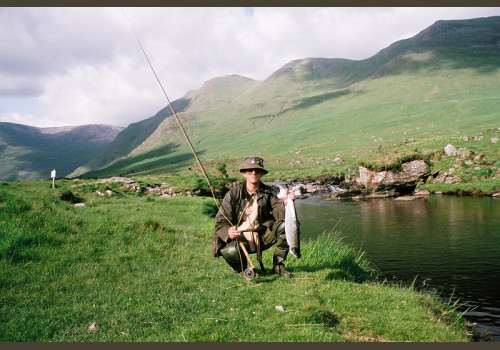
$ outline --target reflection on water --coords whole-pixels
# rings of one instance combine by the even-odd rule
[[[387,199],[353,202],[336,201],[332,202],[324,201],[321,196],[311,196],[296,202],[303,240],[312,239],[323,232],[330,231],[336,226],[335,230],[341,232],[345,242],[354,248],[360,248],[365,251],[365,256],[380,269],[380,277],[410,282],[417,276],[417,285],[424,283],[438,290],[446,299],[451,295],[466,303],[472,310],[466,313],[466,318],[473,322],[477,322],[479,331],[487,329],[493,334],[493,341],[500,341],[500,200],[491,198],[460,197],[450,196],[433,196],[408,202]]]

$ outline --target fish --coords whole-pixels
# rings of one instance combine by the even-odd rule
[[[297,218],[296,210],[295,208],[294,201],[288,199],[285,209],[285,229],[286,239],[289,246],[290,252],[295,258],[299,259],[301,255],[300,248],[300,223]]]
[[[295,258],[299,259],[301,255],[300,248],[300,223],[297,218],[297,215],[295,205],[293,200],[288,200],[285,209],[285,233],[287,242],[289,246],[290,252]],[[295,192],[297,199],[301,194],[301,186],[293,187],[288,190],[288,186],[278,185],[280,190],[277,196],[281,199],[283,198],[287,190]]]

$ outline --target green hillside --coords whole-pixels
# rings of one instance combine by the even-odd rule
[[[228,98],[229,103],[211,105],[200,101],[210,101],[215,93],[207,87],[191,94],[191,101],[195,95],[198,108],[190,108],[190,103],[178,114],[203,162],[214,165],[218,162],[227,162],[230,172],[236,170],[241,158],[250,154],[262,154],[273,177],[281,179],[308,175],[314,176],[335,173],[355,176],[359,163],[382,166],[414,153],[424,154],[434,160],[434,167],[450,165],[438,155],[448,143],[465,148],[473,154],[482,155],[484,171],[462,168],[463,176],[470,181],[478,181],[495,175],[498,171],[500,155],[499,144],[490,141],[500,133],[498,92],[500,85],[500,17],[453,21],[439,21],[412,38],[396,42],[370,58],[358,61],[342,59],[308,58],[288,63],[264,81]],[[194,160],[174,119],[166,118],[151,135],[127,157],[102,170],[87,173],[83,177],[95,177],[119,174],[151,175],[195,167]],[[333,162],[337,156],[342,156],[344,163]]]

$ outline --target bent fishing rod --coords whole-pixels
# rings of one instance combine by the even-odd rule
[[[126,15],[124,10],[121,9],[124,16],[127,21],[136,40],[143,54],[161,89],[167,101],[171,111],[173,115],[183,134],[183,135],[189,146],[211,190],[212,196],[218,209],[220,210],[220,207],[217,201],[214,188],[203,165],[190,140],[181,122],[181,121],[173,107],[171,102],[155,70],[144,49],[130,21]],[[229,223],[233,225],[226,215],[221,211],[224,216]]]

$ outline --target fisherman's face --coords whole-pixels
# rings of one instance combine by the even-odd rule
[[[261,180],[261,179],[265,174],[264,172],[258,169],[250,169],[242,172],[243,176],[244,176],[248,183],[255,184],[259,184]]]

